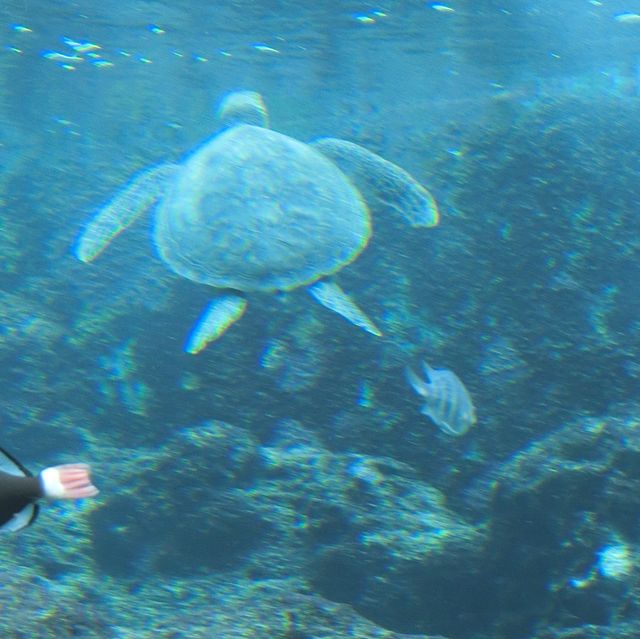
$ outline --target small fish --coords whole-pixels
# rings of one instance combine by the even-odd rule
[[[54,51],[46,51],[42,53],[42,57],[56,61],[68,63],[73,62],[81,62],[84,60],[82,57],[75,55],[69,55]]]
[[[101,46],[87,41],[76,41],[67,37],[63,37],[62,40],[65,44],[76,51],[76,52],[81,54],[101,49]]]
[[[439,3],[433,3],[429,6],[435,10],[444,13],[451,13],[455,12],[455,9],[449,6]]]
[[[640,14],[629,12],[624,12],[626,13],[621,13],[614,16],[615,20],[621,23],[640,23]]]
[[[409,368],[405,369],[407,380],[417,394],[424,398],[425,403],[420,412],[431,418],[444,433],[453,436],[460,436],[466,433],[476,422],[476,414],[472,399],[464,385],[458,377],[452,371],[444,369],[433,369],[423,361],[423,368],[426,380],[422,379]]]
[[[260,52],[272,54],[280,54],[279,50],[264,44],[257,43],[257,44],[250,45],[254,48],[254,49]]]

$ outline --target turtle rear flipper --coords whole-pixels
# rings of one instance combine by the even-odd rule
[[[217,339],[236,321],[241,317],[247,306],[246,300],[243,296],[235,294],[226,294],[214,298],[203,312],[191,331],[184,348],[185,351],[191,354],[197,354],[213,341]]]
[[[108,202],[100,208],[84,229],[78,240],[74,251],[77,258],[83,262],[89,262],[95,259],[108,245],[114,238],[127,228],[157,200],[163,195],[169,182],[173,178],[180,167],[176,164],[161,164],[145,170],[137,175]]]
[[[402,215],[412,227],[431,227],[438,224],[439,214],[436,202],[431,193],[418,182],[404,169],[357,144],[336,138],[320,138],[310,144],[331,160],[352,180],[368,201],[372,199],[380,201]]]
[[[342,316],[353,324],[376,336],[382,336],[382,333],[369,317],[356,304],[335,282],[325,280],[321,280],[308,287],[308,292],[320,303],[327,308]]]

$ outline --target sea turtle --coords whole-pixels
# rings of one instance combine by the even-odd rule
[[[400,211],[412,226],[430,227],[438,223],[438,211],[432,196],[406,171],[358,145],[340,139],[322,138],[307,144],[269,129],[267,113],[262,97],[254,91],[236,91],[223,98],[218,111],[221,129],[177,164],[162,164],[141,172],[96,213],[81,233],[74,252],[82,262],[91,262],[115,238],[158,199],[153,226],[154,243],[160,257],[175,274],[220,289],[192,329],[184,350],[194,354],[219,337],[246,309],[245,293],[287,291],[304,286],[323,305],[376,336],[381,331],[330,277],[361,254],[372,234],[370,213],[359,191]]]

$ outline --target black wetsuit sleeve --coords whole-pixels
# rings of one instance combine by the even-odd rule
[[[0,526],[4,524],[29,504],[34,502],[44,496],[43,489],[38,476],[18,476],[0,471]]]

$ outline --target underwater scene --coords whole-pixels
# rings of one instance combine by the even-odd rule
[[[1,0],[0,22],[0,639],[319,639],[323,638],[582,639],[638,637],[640,625],[640,0],[318,0],[182,0]]]

